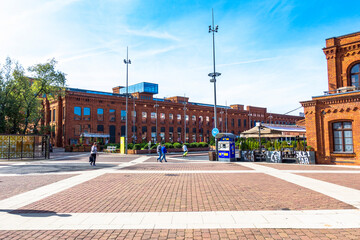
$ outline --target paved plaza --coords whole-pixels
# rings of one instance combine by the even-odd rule
[[[252,163],[225,163],[208,161],[207,153],[192,153],[185,159],[179,154],[169,154],[167,163],[156,162],[156,155],[123,155],[112,153],[99,153],[96,166],[90,166],[88,162],[88,153],[73,153],[55,152],[49,160],[0,162],[0,239],[360,239],[360,167],[352,166],[337,166]]]

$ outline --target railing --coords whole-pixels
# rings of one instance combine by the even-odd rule
[[[0,135],[0,159],[19,159],[30,158],[34,159],[43,158],[50,158],[49,152],[50,148],[49,140],[49,136],[41,135]]]
[[[341,93],[345,93],[349,92],[358,91],[360,90],[360,87],[352,86],[348,86],[344,87],[341,87],[337,89],[334,90],[324,91],[324,95],[329,95]]]

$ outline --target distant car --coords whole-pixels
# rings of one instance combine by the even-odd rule
[[[53,148],[51,143],[49,146],[49,151],[52,152],[53,152]]]

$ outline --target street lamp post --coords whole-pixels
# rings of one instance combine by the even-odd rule
[[[125,137],[125,154],[127,154],[128,150],[128,65],[131,64],[131,60],[128,57],[128,46],[127,49],[127,58],[123,60],[126,65],[126,120]]]
[[[214,128],[217,128],[217,121],[216,102],[216,77],[221,75],[221,73],[217,73],[215,67],[215,32],[218,32],[218,26],[217,24],[214,28],[214,17],[213,8],[212,10],[212,25],[209,26],[209,33],[213,32],[212,33],[213,37],[213,72],[208,74],[209,77],[211,77],[213,78],[209,81],[214,83]],[[217,140],[215,137],[216,153],[216,160],[218,160],[218,151]]]

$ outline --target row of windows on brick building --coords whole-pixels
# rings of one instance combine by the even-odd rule
[[[81,107],[74,107],[74,120],[91,120],[91,109],[87,107],[83,107],[83,113]],[[226,121],[219,117],[219,127],[222,127],[223,122],[225,122],[224,125],[235,127],[235,119],[230,119]],[[109,122],[116,122],[116,109],[109,109]],[[104,121],[104,110],[101,108],[97,108],[97,121]],[[197,120],[199,124],[203,124],[204,120],[204,116],[199,116],[198,119],[193,114],[191,119],[193,124],[196,125]],[[142,122],[146,124],[148,116],[147,118],[148,112],[142,112]],[[155,123],[157,118],[156,112],[151,112],[151,123]],[[176,114],[176,120],[177,124],[182,124],[182,114]],[[160,113],[160,123],[165,124],[166,114],[164,113]],[[238,126],[236,127],[241,127],[241,120],[243,120],[243,127],[247,127],[247,123],[246,119],[238,119]],[[126,111],[121,109],[121,121],[126,121]],[[168,117],[170,125],[174,123],[174,114],[170,113]],[[284,124],[289,125],[295,123],[284,121],[275,121],[272,123],[279,124]],[[210,117],[206,115],[205,120],[206,125],[210,126]],[[136,119],[136,111],[131,111],[131,117]],[[255,120],[251,120],[251,127],[255,125],[257,121]],[[185,119],[187,124],[189,123],[189,115],[186,115]],[[269,119],[266,123],[270,123]],[[265,123],[264,120],[260,122]],[[213,122],[213,116],[212,118],[212,124]],[[230,125],[228,123],[230,120]]]

